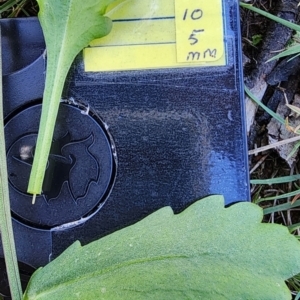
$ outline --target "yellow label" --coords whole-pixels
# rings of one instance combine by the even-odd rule
[[[222,0],[141,0],[127,0],[114,8],[106,14],[113,20],[113,28],[110,34],[103,38],[92,41],[89,47],[84,50],[84,59],[85,71],[90,72],[147,69],[153,69],[181,67],[192,67],[200,65],[208,66],[215,65],[225,65],[226,61],[224,46],[223,19],[222,14]]]
[[[222,0],[205,0],[201,1],[187,0],[175,0],[176,45],[177,53],[177,61],[180,62],[201,61],[205,62],[218,60],[222,57],[224,52],[223,31],[222,8]]]

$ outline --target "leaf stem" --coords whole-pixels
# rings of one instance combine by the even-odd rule
[[[11,212],[10,208],[8,183],[7,172],[6,152],[5,145],[4,127],[3,108],[2,78],[2,60],[1,29],[0,25],[0,141],[1,139],[0,148],[0,227],[2,243],[7,271],[11,294],[12,300],[17,300],[22,299],[22,290],[19,272],[14,239],[11,217]]]
[[[103,0],[99,1],[91,0],[86,0],[82,8],[80,0],[68,0],[64,1],[56,0],[38,0],[39,10],[38,18],[41,24],[46,44],[47,54],[47,66],[45,87],[43,97],[42,111],[37,141],[33,163],[28,186],[27,192],[34,195],[38,195],[42,193],[42,187],[52,142],[55,125],[62,93],[66,77],[76,55],[94,39],[99,38],[108,34],[112,27],[112,21],[107,17],[103,15],[108,5],[113,4],[116,0]],[[35,201],[35,197],[33,197],[33,202]],[[76,5],[80,4],[80,8]]]
[[[52,64],[55,70],[62,70],[56,74],[47,73],[43,98],[42,112],[41,117],[34,159],[30,176],[28,188],[27,192],[33,195],[32,203],[35,203],[36,194],[41,194],[44,177],[52,142],[53,135],[59,107],[60,101],[65,79],[68,71],[68,69],[62,67],[59,59],[51,57],[51,53],[48,52],[48,65]]]

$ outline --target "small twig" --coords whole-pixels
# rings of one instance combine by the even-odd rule
[[[250,174],[252,174],[265,160],[269,155],[268,153],[267,155],[263,156],[255,165],[250,171]]]
[[[297,141],[299,141],[300,139],[300,135],[298,136],[297,136],[287,139],[274,143],[270,145],[265,146],[251,150],[248,151],[248,155],[255,155],[261,152],[278,147],[283,145]]]

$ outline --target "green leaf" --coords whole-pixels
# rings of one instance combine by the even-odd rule
[[[38,0],[40,10],[38,16],[41,24],[45,39],[47,52],[47,69],[41,119],[34,159],[28,188],[28,192],[34,195],[41,193],[43,181],[50,149],[57,115],[61,96],[64,85],[65,79],[72,63],[78,53],[94,39],[102,37],[106,35],[110,32],[112,25],[111,20],[103,15],[107,7],[116,1],[112,0],[55,0]]]
[[[257,46],[262,40],[263,39],[261,34],[255,34],[257,35],[253,35],[252,38],[252,44],[253,46]]]
[[[260,14],[268,18],[285,26],[291,29],[296,31],[300,31],[300,25],[298,25],[296,24],[281,18],[273,15],[267,12],[257,8],[250,4],[245,4],[247,3],[240,2],[240,6],[244,8],[246,8],[252,11]]]
[[[253,184],[267,185],[278,184],[291,182],[300,179],[300,174],[296,174],[298,175],[293,175],[280,177],[267,179],[254,179],[250,180],[250,183]]]
[[[270,59],[265,62],[267,63],[273,60],[279,59],[283,57],[296,54],[297,55],[292,58],[295,58],[298,54],[299,56],[300,50],[300,44],[298,43],[291,46],[290,46],[285,50],[281,52],[277,55],[276,55]]]
[[[22,290],[15,247],[14,237],[12,224],[10,204],[9,195],[9,189],[7,172],[6,151],[5,144],[3,110],[3,102],[2,79],[2,53],[1,24],[0,27],[0,142],[0,210],[0,228],[2,244],[4,254],[7,273],[10,286],[11,295],[13,300],[21,299],[22,295]]]
[[[300,30],[300,26],[281,18],[273,15],[267,12],[262,10],[255,7],[250,4],[246,4],[242,2],[240,2],[240,6],[260,14],[268,18],[285,26],[296,31],[298,33],[295,35],[298,35]],[[295,43],[295,44],[290,46],[285,50],[266,61],[266,63],[276,59],[291,55],[296,54],[292,59],[299,55],[300,50],[300,46],[299,43]]]
[[[262,224],[262,209],[255,205],[247,202],[236,204],[228,208],[224,208],[224,199],[220,196],[213,196],[197,202],[176,216],[169,207],[163,208],[137,223],[83,247],[77,242],[51,263],[35,272],[24,295],[24,299],[29,300],[38,299],[42,300],[51,299],[109,299],[113,300],[124,299],[220,299],[282,300],[290,298],[290,292],[283,281],[300,272],[300,245],[296,238],[289,234],[287,227],[273,224]]]
[[[288,226],[289,231],[292,232],[293,232],[299,229],[300,227],[300,223],[295,223],[293,224]]]
[[[287,160],[288,160],[297,152],[298,152],[300,146],[300,142],[297,142],[293,147],[293,148],[289,154],[288,155],[286,159]],[[298,131],[297,129],[297,132],[299,135]]]
[[[282,124],[285,125],[285,121],[281,116],[274,112],[265,105],[255,97],[255,96],[250,90],[250,89],[245,86],[244,88],[247,95],[259,106],[263,109],[275,119]]]
[[[265,201],[276,200],[282,199],[294,196],[299,194],[300,192],[300,190],[296,190],[294,191],[282,194],[276,195],[277,196],[272,196],[264,198],[260,198],[260,199],[256,201],[256,205],[257,204]],[[293,207],[291,206],[290,208],[296,207],[294,206],[297,202],[296,201],[293,205]],[[291,205],[289,202],[288,205]]]
[[[265,215],[278,212],[282,212],[284,211],[293,209],[300,206],[300,200],[298,200],[293,203],[289,202],[283,204],[277,205],[270,207],[264,209],[264,215]],[[299,191],[295,191],[295,192],[288,193],[280,196],[285,196],[285,198],[291,196],[293,196],[299,194]],[[279,199],[281,198],[279,197],[278,197]]]

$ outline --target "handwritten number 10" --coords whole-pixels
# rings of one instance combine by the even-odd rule
[[[185,19],[190,18],[193,20],[197,20],[201,19],[203,15],[203,11],[200,9],[195,9],[190,13],[188,9],[186,9],[184,13],[183,20],[187,20]],[[189,37],[190,45],[195,45],[199,41],[196,35],[202,32],[204,32],[204,29],[200,29],[198,30],[194,29]]]
[[[190,14],[189,16],[188,14],[189,12],[187,8],[184,13],[183,20],[186,20],[187,17],[189,17],[193,20],[197,20],[201,19],[203,15],[203,11],[200,9],[194,9]]]

